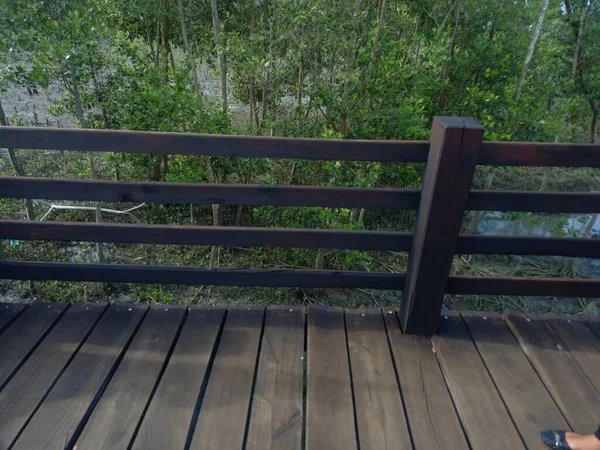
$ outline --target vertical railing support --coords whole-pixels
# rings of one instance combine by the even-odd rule
[[[405,333],[429,336],[436,332],[438,322],[447,283],[467,201],[468,194],[471,187],[483,133],[483,129],[474,119],[453,117],[435,117],[433,122],[430,148],[422,188],[421,198],[416,220],[412,247],[408,262],[405,287],[399,314],[400,323]]]

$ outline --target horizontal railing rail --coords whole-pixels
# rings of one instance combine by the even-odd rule
[[[210,285],[403,289],[400,318],[405,331],[427,335],[434,331],[444,294],[600,297],[600,280],[570,278],[450,276],[454,254],[517,255],[536,255],[583,258],[600,258],[600,238],[459,235],[465,211],[506,211],[548,213],[594,214],[600,213],[600,192],[529,192],[473,190],[471,184],[476,165],[552,167],[600,167],[600,146],[583,144],[496,142],[482,142],[482,127],[470,119],[435,118],[431,141],[364,141],[250,137],[138,132],[130,131],[0,127],[0,146],[32,149],[119,152],[323,160],[375,161],[394,163],[427,162],[422,189],[413,189],[278,185],[220,184],[87,180],[22,177],[0,177],[0,198],[22,198],[52,200],[210,205],[239,205],[417,210],[415,233],[384,231],[123,224],[119,223],[84,223],[0,221],[0,239],[75,241],[126,244],[197,245],[256,247],[312,248],[409,252],[408,273],[270,269],[248,269],[10,261],[0,262],[0,277],[16,279]]]

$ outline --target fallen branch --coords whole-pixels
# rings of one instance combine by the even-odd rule
[[[79,206],[59,205],[40,201],[39,203],[50,208],[42,217],[39,221],[43,221],[47,217],[55,210],[73,210],[92,211],[96,211],[96,207]],[[102,212],[111,214],[126,215],[132,218],[137,224],[142,222],[133,214],[131,212],[145,206],[145,202],[141,204],[126,210],[117,210],[106,208],[100,208]]]

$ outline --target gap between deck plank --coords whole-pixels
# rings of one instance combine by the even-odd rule
[[[8,448],[54,383],[61,374],[90,332],[106,308],[107,304],[80,304],[72,305],[7,385],[0,393],[0,448]]]
[[[441,317],[439,328],[439,336],[434,336],[433,341],[444,375],[472,449],[477,450],[486,450],[525,449],[524,444],[498,392],[459,315],[455,313],[449,313]]]
[[[21,313],[25,310],[28,305],[24,304],[8,303],[0,302],[0,335],[5,331],[18,316]]]
[[[563,416],[516,340],[500,315],[496,313],[489,313],[469,312],[461,314],[485,364],[523,440],[529,449],[543,448],[539,436],[540,432],[547,429],[569,429],[569,425]]]
[[[352,377],[352,383],[355,401],[355,410],[359,440],[360,450],[379,449],[398,449],[413,450],[397,379],[387,338],[385,326],[380,308],[366,308],[364,309],[345,309],[345,316]]]
[[[0,338],[0,391],[3,389],[6,383],[14,373],[36,347],[68,307],[66,303],[56,303],[52,304],[44,303],[34,303],[28,307],[6,331]]]
[[[393,308],[383,308],[384,317],[401,389],[413,443],[416,449],[439,450],[463,450],[468,448],[467,442],[432,346],[431,340],[425,337],[402,334],[396,313]]]
[[[600,396],[588,379],[581,371],[564,344],[553,331],[547,322],[538,316],[512,313],[506,315],[506,321],[522,348],[529,358],[545,385],[574,431],[582,433],[590,433],[595,431],[600,421]]]
[[[255,389],[252,400],[251,415],[246,450],[300,450],[302,445],[303,398],[304,329],[305,315],[303,307],[268,306],[266,314],[265,323]]]
[[[247,421],[264,317],[264,307],[235,307],[229,309],[202,404],[191,442],[190,450],[210,450],[215,449],[230,450],[242,448]]]
[[[167,307],[159,305],[150,308],[118,367],[77,441],[77,447],[83,449],[106,450],[127,449],[132,439],[166,359],[172,347],[173,341],[184,317],[187,307],[171,305]]]
[[[225,316],[226,307],[192,307],[187,316],[179,337],[162,378],[148,408],[132,446],[132,450],[148,450],[183,449],[186,443],[197,400],[202,393],[202,388],[206,386],[207,370],[218,343],[217,339]]]
[[[306,450],[350,450],[358,448],[356,432],[349,363],[343,310],[339,309],[311,305],[308,312],[307,360],[307,393]]]
[[[109,379],[119,359],[147,310],[145,306],[129,304],[111,305],[71,363],[54,386],[13,446],[12,450],[48,449],[53,450],[71,447]]]

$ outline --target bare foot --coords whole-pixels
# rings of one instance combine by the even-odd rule
[[[576,433],[570,432],[566,432],[565,435],[566,440],[572,450],[600,450],[600,440],[596,436],[592,434],[588,435],[581,435]]]

